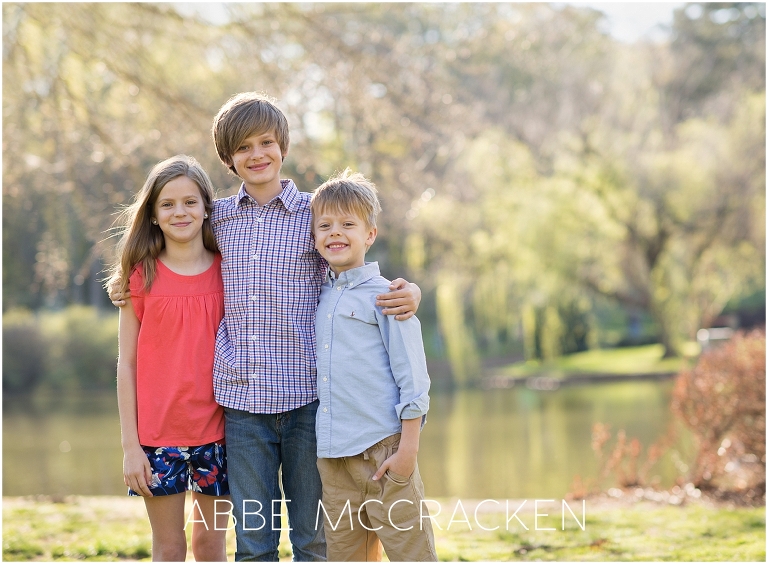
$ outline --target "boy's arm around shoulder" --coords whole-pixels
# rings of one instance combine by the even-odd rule
[[[376,296],[376,305],[384,308],[384,313],[388,315],[394,315],[396,320],[404,320],[408,319],[414,315],[418,309],[421,298],[421,291],[418,285],[408,282],[402,278],[397,278],[390,283],[388,288]]]

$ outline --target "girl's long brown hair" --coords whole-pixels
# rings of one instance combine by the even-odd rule
[[[184,155],[176,155],[155,165],[150,172],[143,186],[134,199],[133,203],[120,213],[116,223],[122,234],[117,246],[117,260],[111,270],[111,275],[106,287],[124,293],[128,290],[130,275],[139,264],[143,266],[145,292],[149,291],[156,275],[156,260],[165,246],[164,236],[159,226],[151,223],[154,212],[154,206],[163,187],[169,182],[181,176],[186,176],[198,185],[207,215],[212,216],[214,193],[213,186],[207,174],[197,160],[192,157]],[[218,250],[209,218],[204,219],[202,230],[203,242],[206,249],[214,252]]]

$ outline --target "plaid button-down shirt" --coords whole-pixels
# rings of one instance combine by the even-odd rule
[[[222,257],[225,313],[217,334],[214,362],[214,390],[216,401],[223,406],[255,413],[280,413],[306,405],[317,398],[316,381],[315,314],[321,285],[326,276],[327,265],[314,248],[311,232],[310,194],[299,192],[292,180],[282,180],[282,193],[262,207],[250,197],[242,185],[237,195],[215,201],[211,222]]]

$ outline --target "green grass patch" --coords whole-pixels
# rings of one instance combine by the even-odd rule
[[[525,530],[517,521],[512,521],[506,530],[504,513],[481,515],[481,523],[488,528],[500,525],[497,531],[485,531],[474,525],[471,532],[466,524],[452,525],[450,530],[435,530],[439,558],[443,561],[692,561],[765,561],[765,508],[713,509],[701,505],[680,507],[649,504],[591,510],[588,501],[585,531],[581,529],[567,512],[563,531],[560,510],[548,509],[549,517],[538,520],[539,529],[548,527],[556,530],[535,530],[534,516],[530,512],[521,518],[529,530]],[[578,504],[571,504],[575,511]]]
[[[3,498],[3,559],[19,561],[42,560],[80,560],[103,561],[148,559],[151,553],[151,545],[148,521],[141,501],[104,497],[96,498],[78,497],[64,503],[56,503],[15,498]]]
[[[696,355],[698,345],[694,343],[686,343],[684,350],[686,357],[663,359],[663,346],[659,344],[609,349],[596,349],[563,356],[548,362],[536,361],[528,361],[511,364],[500,368],[498,373],[512,377],[527,377],[544,375],[556,378],[566,378],[571,375],[580,374],[639,374],[677,372],[687,365],[688,358]]]
[[[57,503],[42,499],[3,497],[3,561],[151,561],[151,530],[142,499],[113,496],[70,496],[65,502]],[[283,531],[279,550],[280,560],[290,560],[292,554],[287,534]],[[227,538],[227,549],[229,560],[234,560],[235,546],[235,535],[232,531]],[[187,531],[187,538],[191,539],[191,524]],[[190,547],[187,560],[193,560]],[[188,496],[187,509],[192,507]]]
[[[539,511],[550,514],[536,521],[531,501],[518,515],[528,531],[514,518],[507,526],[503,501],[499,507],[500,511],[479,513],[479,523],[491,531],[480,528],[469,503],[465,503],[468,522],[460,521],[461,511],[450,521],[456,501],[442,499],[442,513],[435,519],[441,528],[434,527],[438,556],[443,561],[765,561],[765,508],[714,509],[703,505],[666,506],[643,502],[632,505],[592,508],[587,500],[585,528],[581,528],[567,511],[563,530],[560,507],[552,507]],[[85,560],[90,561],[149,560],[151,555],[150,528],[141,500],[106,496],[70,498],[65,504],[19,498],[3,498],[3,559],[15,561]],[[279,550],[281,562],[291,560],[290,544],[284,530]],[[228,556],[233,561],[235,544],[234,533],[228,534]],[[581,521],[580,503],[574,502],[569,504]],[[511,514],[521,502],[510,502]]]

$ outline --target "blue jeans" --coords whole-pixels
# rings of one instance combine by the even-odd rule
[[[294,561],[326,561],[326,547],[322,518],[316,530],[315,525],[318,502],[322,495],[322,486],[316,464],[315,418],[319,400],[287,412],[275,414],[254,414],[224,407],[229,480],[236,534],[236,561],[278,561],[278,548],[280,533],[280,518],[272,519],[273,509],[279,515],[281,494],[279,484],[279,471],[282,464],[282,480],[287,506]]]

